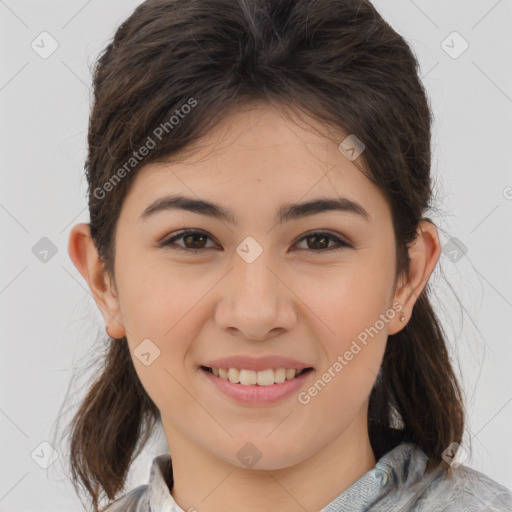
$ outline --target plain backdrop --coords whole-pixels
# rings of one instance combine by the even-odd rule
[[[132,0],[46,0],[0,0],[0,160],[1,164],[0,223],[2,236],[0,274],[1,361],[0,372],[0,512],[78,511],[83,509],[69,482],[65,439],[56,446],[50,445],[58,415],[65,425],[74,409],[61,409],[74,369],[80,369],[84,357],[104,334],[104,324],[86,284],[68,257],[67,244],[71,225],[88,221],[84,164],[91,83],[90,68],[121,22],[140,2]],[[437,291],[436,306],[450,340],[450,348],[466,393],[469,419],[466,441],[472,453],[465,463],[512,489],[512,385],[511,371],[512,339],[510,332],[512,313],[512,171],[511,145],[512,141],[512,2],[508,0],[381,0],[373,2],[381,14],[414,48],[434,113],[433,166],[440,215],[431,215],[439,226],[443,252],[431,282]],[[159,430],[132,467],[126,489],[147,482],[151,459],[168,448]],[[84,390],[76,388],[72,403],[76,404]],[[50,52],[57,43],[55,51],[44,59],[41,53]]]

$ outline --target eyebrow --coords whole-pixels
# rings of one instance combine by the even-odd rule
[[[360,216],[370,222],[370,216],[366,209],[360,204],[350,199],[343,197],[321,197],[311,201],[299,203],[285,203],[280,207],[276,216],[276,223],[280,224],[284,222],[301,218],[306,216],[323,213],[331,211],[337,211],[355,214]],[[146,220],[152,216],[160,212],[180,209],[222,220],[235,224],[237,223],[236,214],[230,209],[209,201],[180,195],[167,195],[156,200],[145,209],[140,216],[139,220]]]

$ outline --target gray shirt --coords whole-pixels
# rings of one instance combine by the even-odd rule
[[[423,475],[427,460],[425,453],[416,445],[410,442],[402,442],[380,457],[373,469],[363,475],[319,512],[482,512],[512,512],[512,492],[485,475],[463,464],[455,468],[451,478],[438,471]],[[129,492],[110,505],[104,512],[186,512],[175,502],[164,477],[172,473],[170,454],[166,453],[154,458],[151,466],[148,484],[139,486]]]

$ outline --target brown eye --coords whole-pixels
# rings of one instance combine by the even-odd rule
[[[339,250],[348,247],[352,247],[349,243],[328,232],[311,232],[306,235],[299,240],[299,242],[306,241],[306,248],[311,250],[313,252],[322,252]],[[329,247],[329,242],[333,241],[337,244],[333,247]]]
[[[205,239],[207,238],[205,235],[201,234],[186,234],[188,235],[183,235],[182,237],[185,242],[186,247],[192,249],[203,248],[205,244]]]
[[[188,231],[183,231],[159,243],[160,247],[168,246],[173,249],[177,249],[192,252],[199,252],[204,249],[208,239],[211,239],[207,234],[201,231],[193,230],[186,230]],[[175,244],[179,240],[183,240],[183,245]],[[205,248],[209,250],[209,247]]]

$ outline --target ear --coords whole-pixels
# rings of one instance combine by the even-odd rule
[[[403,307],[389,323],[389,327],[388,334],[394,334],[402,329],[410,318],[412,314],[414,304],[425,287],[431,274],[435,267],[440,256],[441,250],[437,228],[430,221],[422,220],[419,224],[416,237],[409,249],[409,256],[410,260],[409,269],[409,277],[408,281],[405,275],[399,279],[392,303],[399,302]],[[405,322],[399,321],[402,316],[406,318]]]
[[[92,294],[102,314],[109,331],[109,335],[115,338],[120,338],[126,335],[122,320],[117,292],[104,268],[104,264],[100,259],[91,237],[89,224],[77,224],[71,230],[68,243],[68,253],[75,266],[88,284]]]

